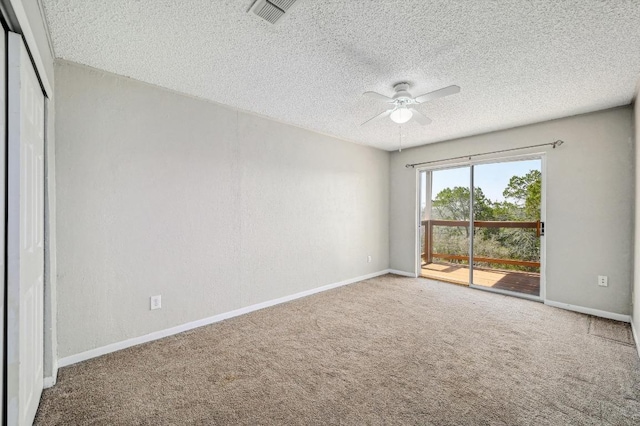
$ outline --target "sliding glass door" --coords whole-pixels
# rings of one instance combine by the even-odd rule
[[[473,263],[472,285],[536,296],[540,296],[540,257],[542,176],[540,159],[516,161],[477,165],[473,167],[474,199]]]
[[[502,162],[420,172],[421,275],[428,278],[535,298],[540,297],[541,240],[545,225],[541,222],[542,187],[542,160],[538,158]]]
[[[424,202],[422,226],[423,230],[422,239],[422,275],[431,278],[468,285],[470,275],[469,267],[470,245],[470,219],[471,215],[470,202],[470,167],[458,168],[424,172],[424,178],[425,190],[422,198]],[[427,191],[430,195],[427,199]]]

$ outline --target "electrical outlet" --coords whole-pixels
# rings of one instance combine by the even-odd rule
[[[150,308],[151,310],[160,309],[161,307],[161,295],[156,295],[158,296],[152,296],[150,299]]]
[[[603,287],[607,287],[608,285],[608,277],[606,276],[598,276],[598,285]]]
[[[372,259],[372,257],[373,256],[369,255],[367,257],[367,262],[370,263],[371,263]]]

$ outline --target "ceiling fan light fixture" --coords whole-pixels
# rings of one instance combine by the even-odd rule
[[[402,107],[404,108],[398,108],[391,113],[390,116],[391,120],[398,124],[402,124],[407,122],[408,121],[412,118],[413,114],[411,111],[406,108]]]
[[[422,95],[417,97],[412,97],[408,91],[409,83],[399,83],[394,86],[395,96],[391,97],[372,91],[367,91],[362,95],[382,101],[388,104],[388,109],[377,115],[362,123],[361,126],[376,120],[388,117],[394,122],[398,124],[403,124],[414,118],[417,123],[424,126],[429,124],[433,121],[425,116],[420,110],[415,108],[415,106],[432,100],[459,93],[461,88],[456,85],[448,86]]]

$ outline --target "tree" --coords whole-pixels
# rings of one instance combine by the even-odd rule
[[[504,201],[494,201],[487,199],[481,188],[474,188],[474,219],[492,221],[535,221],[540,219],[541,187],[541,173],[537,170],[532,170],[522,176],[512,176],[503,192]],[[507,259],[534,260],[539,258],[539,239],[533,229],[508,228],[475,228],[474,251],[479,256]],[[442,189],[432,202],[432,219],[468,221],[470,213],[469,205],[470,191],[468,187],[455,187]],[[464,255],[468,253],[469,226],[452,227],[436,226],[434,230],[434,252]],[[500,265],[501,268],[524,270],[531,269],[526,267],[507,265]]]
[[[456,187],[452,188],[446,188],[439,192],[432,204],[432,208],[436,219],[461,220],[469,220],[470,211],[469,207],[470,191],[468,187]],[[486,198],[481,188],[475,188],[474,193],[474,211],[476,220],[488,220],[492,215],[491,201]]]
[[[507,186],[503,192],[503,196],[508,200],[512,200],[515,205],[520,208],[524,215],[524,220],[531,220],[535,221],[540,219],[541,196],[541,172],[538,170],[532,170],[523,176],[512,176]]]
[[[470,202],[470,188],[457,186],[453,188],[446,188],[440,191],[432,203],[432,210],[434,214],[434,219],[457,220],[462,221],[470,219]],[[486,198],[481,188],[474,188],[474,206],[475,220],[489,220],[492,216],[492,210],[491,201]],[[467,237],[469,232],[468,227],[465,227],[465,233]]]

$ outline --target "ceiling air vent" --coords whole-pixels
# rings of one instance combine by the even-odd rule
[[[266,0],[271,3],[280,9],[286,12],[295,2],[296,4],[296,0]]]
[[[260,17],[270,23],[275,24],[284,14],[290,10],[297,0],[256,0],[249,11]]]

